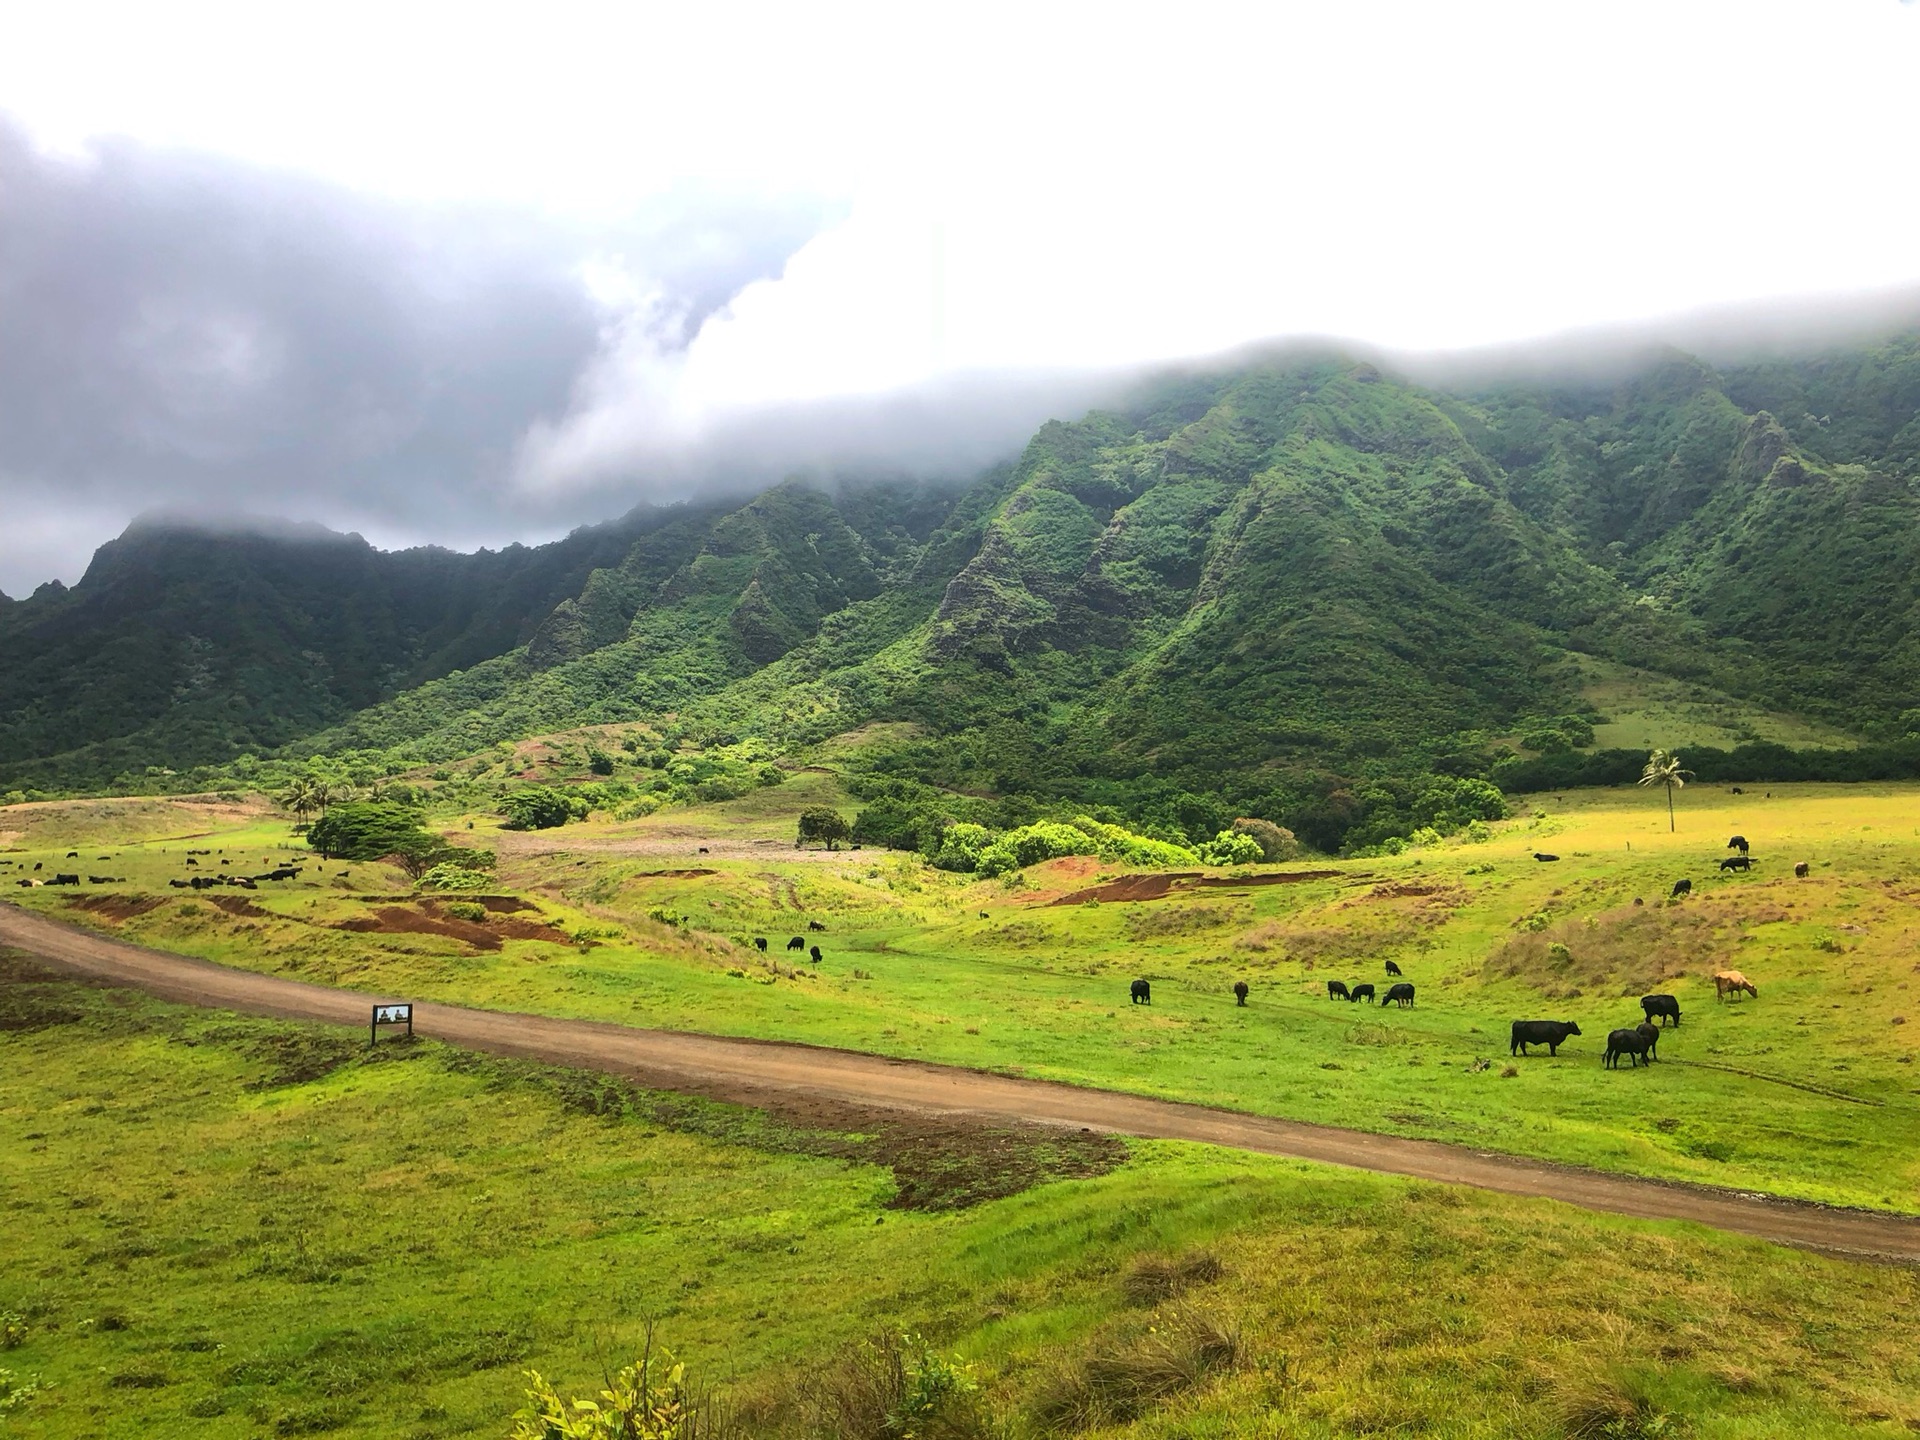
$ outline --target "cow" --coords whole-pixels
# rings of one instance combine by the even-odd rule
[[[817,943],[809,948],[809,954],[813,963],[817,965],[821,963],[822,953]]]
[[[1537,862],[1553,862],[1558,861],[1560,857],[1556,854],[1541,852],[1534,852],[1533,857]]]
[[[1391,985],[1380,1002],[1383,1005],[1392,1003],[1404,1008],[1413,1006],[1415,997],[1415,987],[1409,983],[1402,982]]]
[[[794,936],[787,943],[786,948],[789,952],[796,950],[804,950],[806,947],[806,942],[803,937],[798,936]]]
[[[983,910],[978,912],[978,918],[984,922],[990,918],[989,912]]]
[[[1660,1030],[1649,1022],[1643,1021],[1639,1026],[1635,1027],[1636,1032],[1646,1039],[1647,1043],[1646,1057],[1649,1062],[1657,1061],[1657,1046]]]
[[[49,883],[58,886],[79,885],[81,876],[74,874],[56,873]]]
[[[1669,994],[1649,994],[1641,997],[1640,1003],[1647,1021],[1651,1022],[1658,1016],[1663,1020],[1670,1019],[1673,1025],[1678,1026],[1681,1022],[1681,1011],[1676,997]]]
[[[1730,794],[1735,795],[1744,795],[1744,791],[1742,787],[1736,786],[1731,788]]]
[[[115,882],[113,877],[107,876],[87,875],[87,883],[97,885],[111,884]]]
[[[1145,979],[1137,979],[1131,982],[1130,991],[1131,1004],[1151,1004],[1151,990],[1150,983]]]
[[[198,861],[190,857],[185,860],[185,866],[198,868]]]
[[[1237,1007],[1246,1007],[1249,993],[1249,987],[1246,981],[1239,981],[1234,984],[1232,991],[1236,998]]]
[[[174,888],[189,888],[189,881],[184,879],[174,878],[168,881],[169,885]]]
[[[768,940],[764,937],[755,937],[754,944],[758,951],[764,954],[767,950],[768,946]]]
[[[1643,1026],[1630,1029],[1615,1029],[1609,1033],[1606,1052],[1603,1061],[1603,1068],[1617,1069],[1619,1056],[1624,1055],[1630,1056],[1630,1068],[1637,1068],[1641,1057],[1647,1055],[1652,1047],[1652,1042],[1649,1037],[1652,1027]]]
[[[1722,872],[1735,871],[1745,872],[1750,871],[1753,863],[1750,857],[1743,854],[1725,858],[1719,862],[1719,867]]]
[[[1724,1000],[1730,995],[1737,999],[1741,991],[1757,999],[1757,988],[1739,970],[1715,972],[1714,979],[1718,999]]]
[[[1684,879],[1675,882],[1670,893],[1670,899],[1676,899],[1690,894],[1692,889],[1691,879]]]
[[[709,853],[708,847],[702,846],[697,848],[697,853],[701,855],[705,855]]]
[[[1385,963],[1385,971],[1387,975],[1394,977],[1401,977],[1404,973],[1397,963],[1388,959]]]
[[[1808,877],[1810,873],[1810,863],[1802,861],[1795,864],[1794,869],[1794,877],[1803,879]]]
[[[1326,982],[1329,999],[1350,999],[1346,985],[1342,982],[1335,980],[1330,980]]]
[[[65,858],[78,858],[78,851],[70,851],[66,853]]]
[[[807,930],[814,932],[825,932],[827,928],[825,924],[816,920],[809,920],[807,923]]]
[[[1578,1036],[1582,1033],[1577,1022],[1568,1022],[1544,1020],[1517,1020],[1512,1022],[1510,1054],[1526,1055],[1530,1044],[1547,1044],[1551,1055],[1557,1055],[1557,1046],[1572,1036]]]
[[[1352,986],[1348,997],[1351,1002],[1357,1002],[1363,998],[1369,1003],[1375,1003],[1376,988],[1370,983],[1360,983]]]
[[[1737,849],[1743,856],[1749,853],[1749,841],[1742,835],[1734,835],[1728,840],[1726,848],[1731,849]]]

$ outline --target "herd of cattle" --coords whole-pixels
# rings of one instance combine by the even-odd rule
[[[1643,1020],[1636,1025],[1609,1030],[1602,1068],[1617,1069],[1621,1057],[1627,1057],[1630,1068],[1657,1060],[1657,1045],[1662,1029],[1682,1023],[1678,998],[1670,994],[1651,994],[1640,997]],[[1414,1006],[1415,986],[1402,980],[1403,970],[1394,960],[1385,961],[1385,972],[1394,981],[1381,996],[1371,982],[1325,981],[1328,998],[1355,1003],[1363,1001],[1407,1008]],[[1578,1022],[1551,1020],[1514,1020],[1510,1031],[1510,1056],[1527,1056],[1530,1046],[1546,1045],[1553,1056],[1569,1038],[1583,1035]],[[1739,970],[1722,970],[1713,974],[1717,1000],[1738,999],[1743,994],[1757,998],[1757,987]],[[1726,847],[1740,852],[1720,862],[1721,871],[1750,871],[1753,864],[1748,839],[1736,834]],[[1151,1004],[1151,982],[1143,978],[1132,981],[1130,991],[1132,1004]],[[1232,986],[1237,1006],[1245,1006],[1251,989],[1243,979]],[[1683,879],[1673,885],[1670,900],[1691,895],[1692,881]],[[1811,868],[1805,861],[1794,865],[1795,877],[1806,878]],[[1533,858],[1542,862],[1558,861],[1558,855],[1536,851]]]
[[[300,865],[275,865],[270,858],[262,861],[273,868],[255,875],[241,875],[232,873],[196,875],[168,880],[170,887],[198,890],[221,887],[255,889],[261,883],[297,879],[305,868]],[[45,879],[35,878],[30,874],[15,879],[18,888],[36,888],[44,886],[77,886],[83,881],[80,872],[57,872]],[[86,883],[96,885],[128,883],[125,876],[86,874]],[[187,851],[184,867],[198,869],[199,861],[193,857],[212,854],[207,850]],[[44,862],[35,862],[31,869],[35,872],[41,871]],[[0,860],[0,868],[10,868],[15,862]],[[230,866],[231,861],[223,858],[217,862],[220,867]],[[77,859],[79,853],[69,851],[66,858]],[[114,857],[103,855],[96,858],[103,861]]]

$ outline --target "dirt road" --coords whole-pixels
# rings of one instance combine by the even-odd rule
[[[639,1029],[613,1024],[415,1003],[415,1031],[462,1047],[628,1076],[644,1084],[751,1103],[775,1094],[805,1095],[927,1113],[1012,1119],[1145,1137],[1193,1141],[1552,1200],[1640,1218],[1688,1220],[1785,1244],[1881,1260],[1920,1264],[1920,1220],[1589,1171],[1414,1139],[1350,1131],[1048,1082],[811,1046]],[[266,1016],[366,1026],[374,1001],[401,1000],[265,976],[151,950],[71,927],[0,903],[0,940],[54,969],[140,990],[173,1001]]]

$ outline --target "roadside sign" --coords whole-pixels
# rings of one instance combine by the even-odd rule
[[[373,1006],[370,1030],[370,1048],[377,1042],[379,1026],[405,1024],[407,1036],[412,1037],[413,1007],[411,1003],[394,1003]]]

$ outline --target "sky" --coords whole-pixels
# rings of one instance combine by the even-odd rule
[[[320,520],[383,544],[529,541],[651,501],[808,473],[968,474],[1015,450],[1041,419],[1078,410],[1137,369],[1291,335],[1336,336],[1392,349],[1443,353],[1793,298],[1799,312],[1920,283],[1911,97],[1920,87],[1920,5],[1893,0],[1710,0],[1209,5],[779,5],[91,4],[0,7],[0,591],[77,579],[94,547],[151,510],[228,525],[249,514]]]

